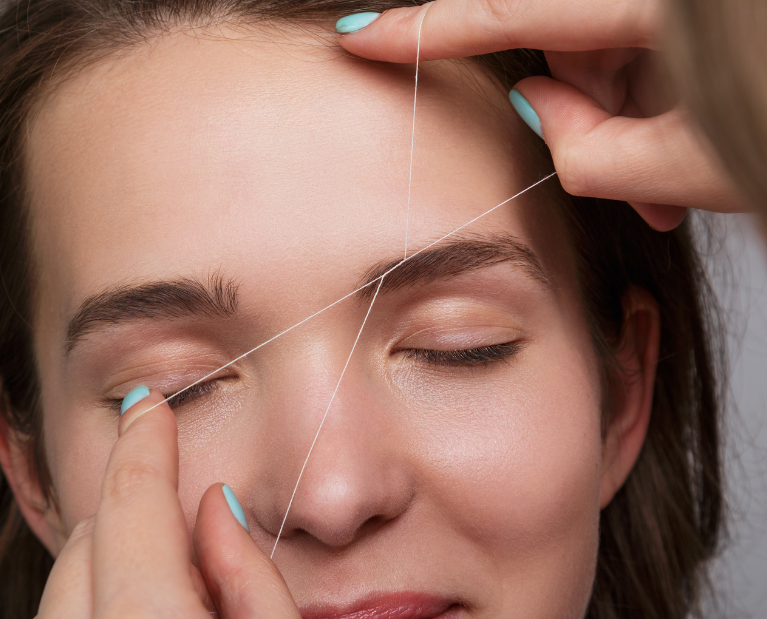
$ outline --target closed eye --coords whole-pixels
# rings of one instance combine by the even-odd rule
[[[222,379],[217,378],[197,384],[177,394],[163,394],[170,408],[174,410],[198,398],[206,395],[212,392],[218,387],[218,382]],[[122,399],[110,399],[107,404],[108,408],[119,412],[122,404]]]
[[[425,362],[432,365],[444,367],[464,367],[487,366],[501,361],[505,361],[519,352],[524,348],[524,343],[517,341],[503,343],[467,349],[452,350],[406,349],[402,351],[406,358]]]

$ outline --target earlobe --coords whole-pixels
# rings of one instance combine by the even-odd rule
[[[639,456],[646,437],[652,410],[656,372],[660,343],[660,314],[657,302],[646,290],[633,286],[624,295],[624,325],[620,345],[616,353],[619,368],[613,387],[615,398],[614,407],[606,429],[603,446],[600,508],[606,507],[627,479]]]
[[[15,440],[4,416],[0,413],[0,467],[14,495],[17,504],[27,524],[45,547],[55,556],[58,548],[57,539],[53,525],[49,520],[50,510],[44,495],[36,478],[31,474],[31,470],[28,449]]]

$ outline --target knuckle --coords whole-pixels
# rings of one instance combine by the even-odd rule
[[[483,0],[481,7],[488,22],[492,23],[504,29],[517,17],[520,10],[520,3],[516,0]]]
[[[569,194],[577,196],[584,196],[593,195],[594,183],[589,172],[588,159],[579,147],[568,142],[558,144],[552,151],[554,162],[563,189]]]
[[[104,481],[103,492],[104,498],[117,502],[129,500],[159,477],[159,473],[154,466],[139,460],[131,460],[116,467],[107,474]]]
[[[79,522],[73,529],[69,537],[69,542],[71,543],[88,536],[93,532],[95,521],[95,517],[90,517]]]
[[[664,10],[663,3],[658,0],[626,3],[623,13],[623,19],[620,25],[624,32],[631,33],[625,39],[633,42],[635,46],[643,47],[655,40],[663,20]]]

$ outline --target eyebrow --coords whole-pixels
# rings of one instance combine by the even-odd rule
[[[88,297],[68,324],[65,350],[68,355],[88,334],[100,329],[142,319],[169,320],[188,317],[230,317],[236,313],[238,300],[237,287],[234,281],[215,274],[206,282],[188,278],[117,287]],[[389,271],[383,281],[379,294],[425,284],[504,263],[510,263],[519,267],[529,276],[549,286],[550,282],[533,250],[527,245],[512,236],[496,235],[491,237],[458,239],[419,253],[411,258],[379,262],[366,271],[359,286],[366,286],[357,293],[358,300],[371,300],[376,288],[372,284]]]
[[[169,320],[190,317],[230,317],[236,313],[238,300],[236,283],[215,273],[205,283],[195,279],[184,278],[173,281],[161,281],[129,286],[121,286],[90,296],[84,301],[68,324],[65,351],[69,354],[78,342],[94,331],[126,322],[144,319],[164,319]]]
[[[367,286],[358,292],[357,297],[361,301],[373,299],[376,287],[371,284],[390,271],[383,280],[379,294],[396,291],[408,287],[425,284],[504,263],[510,263],[520,268],[530,277],[541,282],[548,287],[550,282],[536,254],[529,246],[512,236],[504,235],[495,235],[488,237],[466,237],[436,246],[432,249],[416,254],[406,260],[402,259],[379,263],[370,268],[361,279],[360,286]]]

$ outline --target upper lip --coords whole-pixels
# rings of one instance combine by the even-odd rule
[[[432,619],[442,614],[451,606],[459,603],[455,600],[450,600],[444,597],[429,594],[412,592],[400,592],[396,593],[381,593],[372,595],[346,606],[333,606],[329,604],[314,605],[301,609],[302,619]]]

